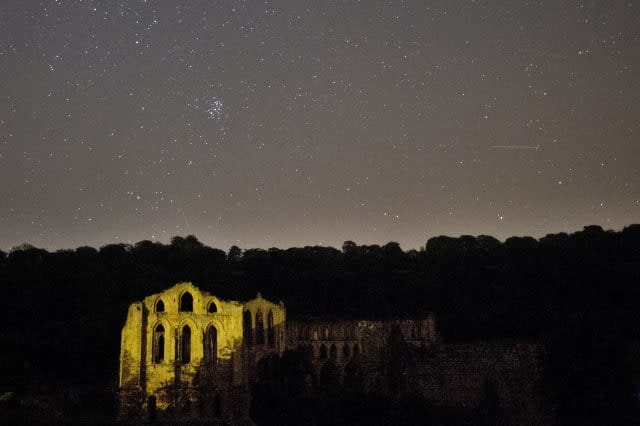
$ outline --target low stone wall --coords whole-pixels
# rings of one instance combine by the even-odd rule
[[[545,409],[540,384],[542,347],[536,344],[521,342],[481,342],[473,344],[447,344],[438,346],[418,358],[417,379],[425,399],[435,405],[472,408],[480,411],[493,410],[505,425],[550,425],[550,419]]]
[[[327,380],[325,371],[331,372],[328,382],[349,388],[348,369],[360,376],[358,390],[367,393],[387,394],[396,397],[405,393],[419,394],[433,406],[465,410],[489,418],[497,418],[504,425],[547,425],[552,423],[540,389],[542,346],[524,341],[490,341],[462,344],[439,344],[435,332],[424,333],[430,329],[428,319],[421,324],[417,321],[331,321],[293,322],[287,324],[288,348],[306,350],[311,359],[317,381],[320,385]],[[342,348],[346,345],[351,348],[357,345],[359,355],[343,356]],[[337,347],[337,356],[331,356],[331,346]],[[423,331],[412,334],[413,329]]]

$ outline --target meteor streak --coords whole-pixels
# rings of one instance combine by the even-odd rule
[[[491,149],[514,150],[533,150],[537,151],[540,149],[540,145],[533,146],[529,145],[493,145],[495,146],[491,146]]]

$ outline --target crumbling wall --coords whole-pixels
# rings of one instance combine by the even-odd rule
[[[541,346],[524,342],[484,342],[472,344],[440,344],[432,313],[418,319],[380,321],[355,320],[349,321],[286,321],[285,305],[271,303],[260,296],[246,303],[221,300],[187,283],[182,283],[130,306],[126,323],[122,331],[119,388],[122,417],[137,413],[139,417],[168,410],[184,420],[199,417],[243,420],[248,416],[249,404],[248,386],[254,381],[259,362],[283,355],[284,349],[301,350],[308,355],[315,382],[329,389],[382,394],[394,398],[419,393],[434,406],[472,409],[489,419],[494,418],[507,425],[540,425],[549,423],[549,417],[545,416],[539,389]],[[180,308],[185,293],[189,293],[189,309]],[[214,350],[209,337],[213,326],[216,331],[216,345]],[[159,330],[155,340],[164,339],[164,346],[154,343],[154,330]],[[153,354],[160,347],[165,347],[161,357]],[[185,356],[179,351],[191,342]],[[182,345],[181,335],[192,338]]]
[[[225,301],[200,290],[191,283],[183,282],[131,305],[122,331],[119,386],[120,415],[124,418],[151,419],[165,417],[187,421],[200,418],[232,420],[241,422],[247,419],[249,399],[249,372],[252,368],[252,359],[272,352],[279,353],[284,350],[286,312],[282,303],[274,304],[259,296],[245,304],[235,301]],[[244,344],[245,328],[243,317],[245,313],[262,316],[262,344],[254,341],[249,352]],[[258,336],[258,331],[252,328],[250,336]]]
[[[536,344],[523,342],[481,342],[473,344],[449,344],[437,346],[419,358],[418,377],[424,398],[435,405],[472,408],[482,410],[484,406],[493,404],[497,415],[505,425],[544,425],[550,423],[540,390],[542,346]]]

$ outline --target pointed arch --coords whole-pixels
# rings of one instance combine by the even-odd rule
[[[335,344],[332,344],[330,348],[330,357],[332,360],[336,360],[337,358],[337,348]]]
[[[342,354],[343,358],[345,361],[349,359],[351,351],[349,345],[345,343],[343,346]]]
[[[158,299],[155,305],[155,312],[161,313],[159,312],[165,312],[165,306],[163,301],[161,300],[163,299]]]
[[[180,343],[180,359],[183,364],[187,364],[191,362],[191,329],[188,325],[184,325],[181,330]]]
[[[158,324],[154,329],[153,338],[153,346],[152,350],[153,360],[154,363],[159,363],[165,360],[165,345],[166,339],[165,334],[165,330],[162,324]]]
[[[261,345],[265,343],[264,322],[263,315],[261,310],[257,310],[255,318],[256,339],[256,343],[257,345]]]
[[[213,301],[211,301],[208,306],[208,313],[217,313],[218,311],[218,309],[216,303]]]
[[[215,364],[217,361],[217,343],[218,335],[216,327],[212,323],[207,329],[204,336],[204,354],[205,362],[209,364]]]
[[[323,344],[321,344],[319,352],[319,355],[320,359],[327,359],[327,347]]]
[[[275,345],[275,338],[274,321],[273,314],[272,310],[269,310],[267,317],[267,342],[270,347],[274,347]]]
[[[190,292],[187,291],[181,295],[180,300],[179,311],[182,312],[193,312],[193,297]]]

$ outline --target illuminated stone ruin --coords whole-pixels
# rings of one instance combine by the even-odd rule
[[[540,347],[524,342],[489,342],[461,345],[439,343],[434,316],[427,312],[422,318],[381,321],[356,320],[344,321],[315,320],[287,321],[284,303],[275,304],[260,296],[246,302],[222,300],[187,283],[180,283],[168,289],[131,305],[122,331],[119,380],[119,412],[121,418],[137,422],[165,418],[181,421],[202,420],[216,424],[250,424],[251,386],[279,370],[270,368],[288,350],[304,354],[312,369],[305,373],[304,383],[309,383],[308,396],[313,395],[314,387],[383,393],[391,397],[406,392],[417,392],[433,406],[464,407],[479,407],[486,398],[487,383],[494,388],[510,424],[544,424],[545,420],[539,421],[540,405],[535,393]]]
[[[250,366],[255,365],[255,357],[281,353],[285,350],[284,331],[286,311],[283,305],[271,303],[259,295],[254,299],[245,303],[222,300],[198,289],[190,283],[180,283],[159,294],[146,297],[142,302],[133,303],[129,308],[126,323],[122,330],[119,381],[120,417],[125,418],[168,416],[175,418],[215,418],[238,421],[248,418]]]

